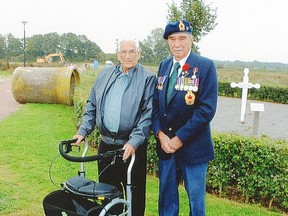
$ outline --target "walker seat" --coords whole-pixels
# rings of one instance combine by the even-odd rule
[[[119,197],[123,194],[114,186],[109,184],[103,183],[98,183],[92,180],[78,176],[77,176],[69,178],[65,183],[64,186],[65,189],[74,194],[90,198],[101,198],[102,200],[102,197],[109,199],[113,199],[114,198]]]

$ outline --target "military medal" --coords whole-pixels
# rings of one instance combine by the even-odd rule
[[[190,78],[186,77],[183,79],[185,79],[184,90],[185,91],[187,91],[189,87],[189,85],[190,81],[189,83]]]
[[[180,88],[180,86],[179,81],[180,77],[177,77],[175,88],[177,90],[181,89]]]
[[[197,92],[198,90],[199,82],[199,78],[195,78],[197,79],[194,79],[193,83],[195,84],[193,85],[192,90],[193,92]]]
[[[187,91],[186,95],[185,96],[185,101],[187,105],[193,105],[195,101],[195,94],[191,91]]]
[[[161,87],[161,77],[158,77],[157,89],[160,90],[162,89],[160,89]]]
[[[196,73],[198,72],[198,69],[199,68],[195,67],[193,69],[193,74],[190,81],[190,85],[188,89],[189,89],[189,91],[197,92],[198,91],[199,83],[199,78],[196,77]]]
[[[184,76],[180,77],[180,85],[179,90],[182,91],[183,91],[184,87],[184,77],[182,77]]]
[[[162,90],[163,88],[163,77],[161,77],[160,80],[159,86],[159,90]]]
[[[157,88],[158,90],[162,90],[163,88],[163,84],[166,78],[166,76],[162,77],[158,77],[158,81]]]

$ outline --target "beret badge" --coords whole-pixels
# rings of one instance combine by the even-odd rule
[[[179,29],[180,31],[184,31],[185,30],[185,26],[183,22],[181,20],[179,23]]]

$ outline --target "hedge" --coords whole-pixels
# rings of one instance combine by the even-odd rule
[[[288,88],[282,87],[284,88],[278,87],[261,86],[261,87],[262,88],[258,89],[253,88],[249,89],[247,97],[252,100],[258,100],[262,101],[280,103],[284,104],[288,104]],[[240,98],[242,97],[242,89],[238,88],[231,88],[230,83],[231,82],[219,82],[218,84],[219,86],[218,95],[221,96]]]
[[[207,180],[207,185],[210,191],[215,193],[223,197],[235,196],[240,199],[246,202],[253,202],[260,203],[271,208],[273,205],[286,211],[288,210],[288,145],[287,141],[279,140],[275,140],[265,137],[258,138],[244,137],[237,134],[232,134],[226,133],[218,134],[214,133],[213,138],[216,157],[209,165]]]

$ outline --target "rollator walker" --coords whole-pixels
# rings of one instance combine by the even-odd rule
[[[62,188],[52,192],[45,197],[43,201],[43,204],[45,216],[92,216],[119,215],[132,216],[132,192],[131,175],[132,169],[135,159],[135,154],[132,155],[127,171],[126,199],[121,197],[123,197],[123,193],[118,190],[114,185],[98,182],[85,178],[84,162],[88,162],[95,161],[107,158],[113,158],[112,163],[117,163],[117,159],[122,159],[124,149],[119,149],[91,156],[86,156],[90,145],[85,141],[83,152],[81,156],[75,156],[69,155],[73,148],[77,148],[80,152],[80,145],[75,145],[76,139],[72,139],[70,140],[65,140],[60,142],[59,147],[59,151],[62,157],[69,161],[80,163],[80,170],[76,176],[70,178],[61,184]],[[120,205],[124,207],[122,213],[113,214],[113,209],[110,209],[116,205]]]

